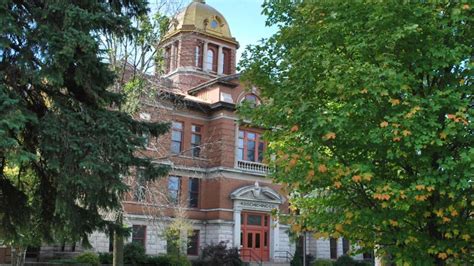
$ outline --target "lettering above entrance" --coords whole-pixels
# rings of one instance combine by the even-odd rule
[[[272,208],[284,202],[284,198],[278,193],[270,187],[261,187],[257,181],[255,184],[239,188],[230,194],[231,199],[239,201],[241,205],[257,207],[264,208]]]

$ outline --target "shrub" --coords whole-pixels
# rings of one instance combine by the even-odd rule
[[[111,253],[100,253],[98,254],[99,258],[101,264],[112,264],[113,262],[113,254]]]
[[[335,263],[331,260],[322,259],[319,259],[315,260],[312,264],[312,266],[333,266],[334,264]]]
[[[70,265],[68,264],[72,265],[75,265],[79,263],[74,259],[70,258],[67,259],[53,259],[48,261],[48,263],[59,264]]]
[[[214,244],[208,245],[203,248],[201,258],[193,262],[193,265],[219,266],[241,266],[242,262],[239,255],[238,249],[234,247],[232,248],[227,248],[227,242],[222,241],[218,244]]]
[[[162,256],[149,256],[146,261],[146,265],[151,266],[191,266],[191,262],[184,256],[170,255],[164,255]]]
[[[96,254],[92,252],[85,252],[75,257],[75,261],[78,263],[89,264],[95,266],[100,265],[100,263],[99,256]]]
[[[126,264],[137,265],[141,265],[145,263],[147,259],[147,255],[145,254],[145,250],[143,246],[137,243],[129,243],[124,246],[124,263]]]
[[[361,261],[357,261],[355,260],[351,257],[347,255],[342,255],[344,256],[339,257],[337,261],[334,264],[334,266],[363,266],[372,265],[369,263]]]

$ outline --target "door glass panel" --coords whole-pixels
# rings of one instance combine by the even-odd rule
[[[260,248],[260,238],[261,234],[260,233],[256,233],[255,236],[255,248]]]
[[[252,233],[248,233],[247,238],[247,248],[252,248],[253,246],[253,237]]]
[[[240,235],[240,246],[243,246],[243,232],[241,232]]]
[[[262,223],[261,218],[263,218],[259,215],[248,215],[247,218],[247,225],[261,225]]]
[[[268,226],[268,216],[264,216],[264,226]]]
[[[268,245],[268,233],[266,230],[264,233],[264,247],[267,247]]]

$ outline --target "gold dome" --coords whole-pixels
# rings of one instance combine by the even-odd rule
[[[229,27],[225,19],[222,14],[212,7],[206,4],[204,0],[193,0],[188,6],[171,19],[168,31],[163,38],[166,39],[180,32],[187,31],[193,31],[208,35],[236,43],[235,39],[231,35]]]

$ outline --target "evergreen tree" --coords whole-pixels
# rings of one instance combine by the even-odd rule
[[[167,131],[168,124],[135,121],[129,114],[118,111],[123,99],[122,95],[107,90],[114,82],[114,74],[103,60],[105,53],[99,46],[101,36],[112,33],[125,38],[133,38],[137,32],[129,20],[147,13],[146,2],[139,0],[89,1],[7,1],[0,2],[0,224],[0,238],[3,243],[24,247],[32,243],[64,238],[74,241],[81,240],[88,245],[87,235],[96,230],[121,230],[121,225],[103,218],[103,213],[119,209],[121,196],[129,189],[122,180],[132,168],[143,168],[145,177],[151,179],[164,175],[167,170],[136,153],[137,148],[142,147],[145,141],[143,133],[157,136]]]
[[[245,113],[255,124],[273,129],[266,134],[270,154],[274,154],[275,180],[287,184],[292,210],[296,213],[292,227],[294,231],[314,230],[319,237],[346,237],[361,248],[360,252],[376,249],[379,255],[388,254],[400,265],[442,265],[448,262],[473,262],[474,198],[473,70],[474,19],[473,8],[467,1],[332,1],[266,1],[264,12],[269,16],[268,24],[278,24],[279,30],[274,36],[247,51],[247,57],[243,61],[246,79],[260,88],[265,104]]]

